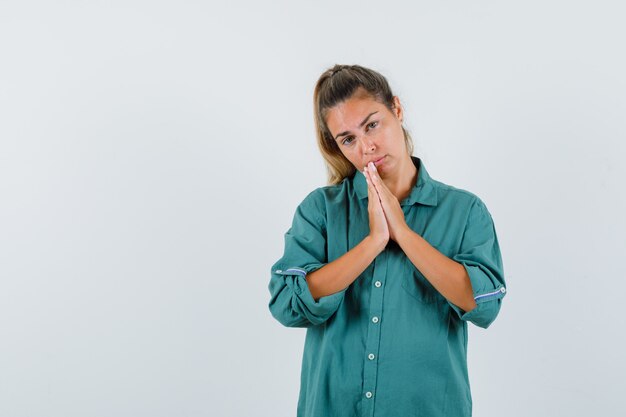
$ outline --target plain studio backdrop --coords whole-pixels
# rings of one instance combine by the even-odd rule
[[[295,208],[310,191],[326,184],[324,164],[314,141],[312,91],[319,74],[335,63],[364,65],[384,74],[405,107],[407,125],[415,140],[415,154],[423,159],[433,178],[478,194],[493,215],[501,247],[508,290],[498,319],[487,330],[470,325],[468,357],[475,416],[623,416],[626,368],[623,319],[625,292],[623,257],[626,249],[625,193],[626,109],[625,7],[619,1],[513,1],[384,2],[296,1],[291,2],[121,1],[1,1],[0,8],[0,417],[295,416],[305,330],[282,327],[268,312],[270,267],[280,257]]]

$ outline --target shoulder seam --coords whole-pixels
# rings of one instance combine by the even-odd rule
[[[315,199],[320,197],[318,197],[313,196],[321,192],[323,188],[327,188],[325,187],[318,187],[312,191],[304,198],[303,202],[309,199],[314,200],[314,205],[319,206],[319,201]],[[325,222],[320,216],[320,214],[317,210],[315,213],[316,222],[317,222],[319,227],[324,230],[326,229]],[[325,204],[321,204],[321,206],[323,207],[318,207],[324,210],[325,213],[326,209]]]

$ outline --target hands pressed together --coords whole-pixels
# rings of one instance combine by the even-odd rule
[[[375,240],[385,244],[391,239],[397,242],[398,235],[408,227],[405,220],[404,213],[397,198],[393,194],[387,187],[378,173],[374,164],[371,161],[364,169],[363,173],[366,179],[368,187],[368,210],[369,216],[370,234]]]

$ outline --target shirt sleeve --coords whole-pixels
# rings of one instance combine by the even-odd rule
[[[448,302],[460,319],[472,322],[478,326],[486,329],[496,318],[500,310],[502,299],[506,293],[505,283],[501,255],[494,224],[491,216],[483,202],[477,198],[471,209],[464,233],[459,253],[451,258],[464,266],[469,276],[473,292],[476,307],[467,313],[452,303]]]
[[[269,307],[271,314],[282,324],[289,327],[307,327],[323,323],[327,320],[336,312],[344,297],[345,289],[333,294],[321,297],[316,302],[311,294],[306,279],[306,275],[324,266],[327,262],[327,253],[324,200],[317,198],[314,191],[306,197],[296,210],[290,229],[285,234],[285,244],[283,256],[272,266],[269,287],[271,296]]]

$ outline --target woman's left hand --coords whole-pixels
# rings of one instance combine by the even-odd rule
[[[381,201],[384,213],[387,220],[389,231],[389,238],[397,242],[396,238],[401,231],[408,227],[405,220],[404,213],[397,198],[391,193],[378,173],[374,164],[370,162],[364,171],[371,183],[373,183]]]

